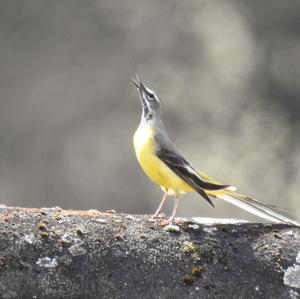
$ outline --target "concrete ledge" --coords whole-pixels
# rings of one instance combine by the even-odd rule
[[[149,216],[116,214],[112,211],[100,212],[95,210],[85,211],[62,210],[59,208],[41,209],[9,208],[2,206],[0,210],[0,292],[1,298],[293,298],[298,298],[300,291],[300,229],[283,225],[244,223],[230,220],[229,224],[223,221],[196,219],[192,221],[180,221],[178,225],[163,227],[162,223],[149,221]]]

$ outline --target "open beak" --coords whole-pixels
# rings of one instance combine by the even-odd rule
[[[132,78],[132,80],[137,89],[140,90],[140,80],[138,76],[139,75],[136,75],[136,79]]]
[[[136,79],[132,78],[132,80],[134,84],[139,91],[141,94],[144,89],[145,91],[145,87],[144,85],[139,78],[137,74],[136,76]]]

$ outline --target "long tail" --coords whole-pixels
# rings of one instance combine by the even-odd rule
[[[272,206],[263,203],[251,198],[230,190],[222,190],[213,193],[209,193],[209,195],[222,199],[251,213],[262,218],[278,223],[283,223],[296,226],[300,226],[300,223],[294,220],[283,215]]]

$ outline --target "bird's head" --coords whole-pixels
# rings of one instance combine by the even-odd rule
[[[132,79],[134,84],[136,87],[139,93],[140,101],[141,99],[142,107],[143,111],[142,118],[146,120],[150,120],[159,115],[161,109],[161,105],[160,100],[157,94],[142,83],[138,76],[137,75],[136,79]]]

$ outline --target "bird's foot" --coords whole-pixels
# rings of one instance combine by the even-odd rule
[[[166,216],[165,213],[157,213],[159,214],[155,213],[156,214],[152,215],[150,219],[153,220],[159,218],[164,218]]]
[[[168,224],[174,224],[176,221],[175,217],[172,216],[167,220]]]
[[[177,218],[173,217],[168,218],[170,219],[162,219],[159,221],[159,225],[161,226],[172,225],[180,225],[184,224],[187,220],[186,218],[176,217]]]
[[[162,219],[160,220],[159,220],[158,224],[161,228],[162,227],[172,224],[171,222],[168,221],[170,220]]]
[[[159,226],[164,226],[178,224],[180,221],[174,217],[170,217],[169,219],[161,219],[159,222]]]

